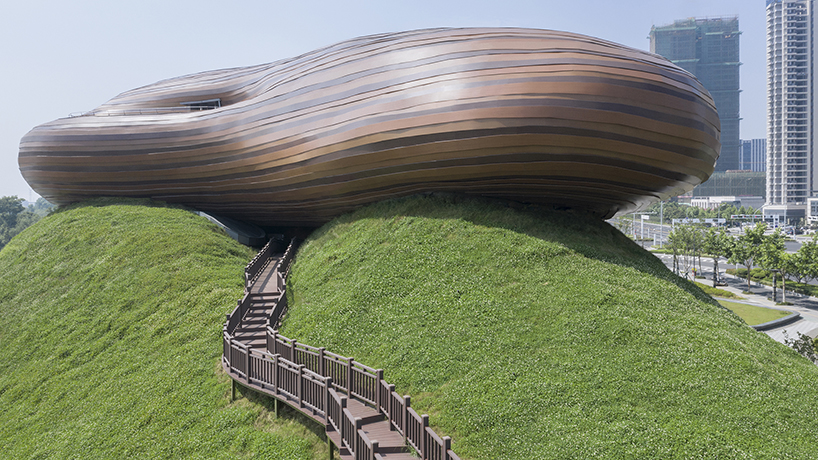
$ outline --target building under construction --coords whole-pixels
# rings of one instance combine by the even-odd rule
[[[659,27],[653,26],[650,32],[650,51],[668,59],[672,62],[695,75],[712,95],[718,111],[721,124],[721,153],[715,167],[716,171],[739,170],[740,145],[739,124],[740,119],[739,100],[740,89],[739,70],[739,39],[740,35],[738,17],[695,19],[676,20],[673,24]]]

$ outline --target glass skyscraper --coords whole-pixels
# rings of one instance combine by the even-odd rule
[[[742,139],[741,144],[739,167],[740,170],[757,172],[762,172],[766,171],[766,138],[759,139],[743,140]]]
[[[650,35],[650,51],[666,58],[678,66],[692,73],[698,78],[714,99],[719,115],[721,126],[721,152],[715,167],[715,171],[740,170],[739,98],[740,94],[739,67],[739,43],[740,31],[737,17],[726,18],[688,19],[676,21],[670,25],[651,28]]]

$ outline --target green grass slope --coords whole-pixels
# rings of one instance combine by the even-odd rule
[[[327,458],[326,445],[305,426],[291,420],[271,423],[265,400],[230,402],[230,380],[219,368],[223,319],[241,295],[243,268],[254,252],[229,239],[223,232],[202,218],[183,210],[151,206],[144,202],[105,206],[105,200],[49,216],[16,237],[0,253],[0,354],[3,360],[0,383],[0,458],[107,458],[259,458],[298,459]]]
[[[615,458],[818,458],[818,367],[748,326],[693,285],[674,276],[660,262],[602,221],[572,213],[517,210],[481,201],[453,197],[427,196],[377,204],[331,222],[304,242],[289,278],[290,309],[281,333],[382,369],[400,393],[412,395],[415,409],[428,413],[439,432],[452,436],[455,452],[467,459]]]

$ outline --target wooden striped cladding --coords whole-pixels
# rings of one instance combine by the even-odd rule
[[[150,197],[262,225],[315,226],[367,203],[424,192],[457,192],[543,205],[585,209],[604,217],[637,209],[689,190],[709,177],[719,153],[719,121],[712,98],[694,77],[659,56],[599,39],[558,31],[506,28],[420,30],[361,37],[271,64],[205,72],[166,80],[125,92],[83,116],[64,118],[34,128],[20,142],[19,166],[33,190],[56,205],[99,196]]]

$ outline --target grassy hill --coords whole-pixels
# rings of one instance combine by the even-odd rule
[[[47,217],[19,235],[0,252],[0,355],[3,360],[0,382],[0,458],[53,458],[57,459],[122,458],[253,458],[300,459],[327,458],[326,446],[310,429],[296,420],[271,421],[264,398],[230,400],[230,383],[219,367],[222,322],[242,293],[242,269],[254,254],[204,219],[183,210],[157,207],[148,202],[128,201],[125,205],[103,200]]]
[[[301,248],[289,281],[290,310],[281,333],[382,369],[401,394],[412,394],[415,409],[429,413],[439,433],[451,435],[457,453],[468,459],[627,458],[818,458],[818,368],[791,350],[753,330],[695,286],[673,275],[656,259],[605,223],[581,214],[518,210],[477,200],[434,196],[379,203],[334,221],[316,232]]]

